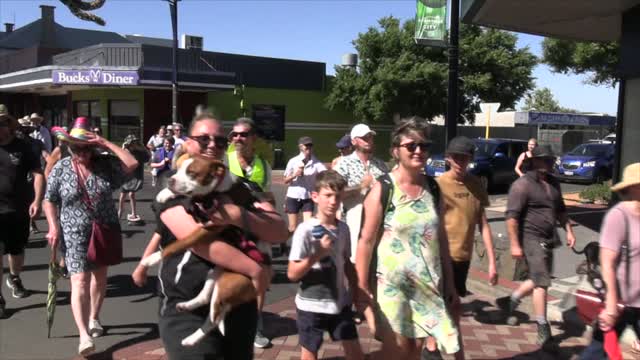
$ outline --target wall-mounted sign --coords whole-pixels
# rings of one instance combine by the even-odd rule
[[[261,105],[252,105],[252,118],[255,123],[258,135],[264,139],[276,141],[284,141],[285,115],[285,106],[279,105]]]
[[[139,79],[138,71],[117,71],[98,69],[91,69],[89,70],[52,70],[52,80],[53,84],[70,84],[93,85],[106,85],[129,86],[138,85]]]

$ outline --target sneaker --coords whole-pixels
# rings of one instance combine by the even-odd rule
[[[539,324],[538,322],[537,327],[537,343],[542,347],[544,347],[551,344],[552,337],[551,332],[550,326],[548,323],[544,324]]]
[[[12,289],[12,296],[15,298],[24,298],[28,296],[28,292],[24,287],[22,283],[20,277],[11,275],[7,278],[6,282],[7,286],[11,289]]]
[[[92,339],[88,339],[86,340],[81,340],[79,344],[78,350],[78,354],[84,357],[85,357],[95,351],[95,347],[94,343]]]
[[[506,296],[501,298],[496,299],[496,304],[503,314],[506,319],[508,325],[514,326],[518,324],[518,318],[514,314],[516,308],[520,305],[520,301],[516,301],[512,300],[510,296]]]
[[[6,303],[3,297],[0,294],[0,319],[4,319],[6,316]]]
[[[94,338],[100,337],[104,334],[104,330],[99,321],[94,319],[89,321],[89,335]]]
[[[32,223],[30,226],[30,233],[32,234],[36,234],[40,233],[40,231],[37,227],[35,223]]]
[[[270,346],[271,344],[270,340],[264,336],[261,332],[262,331],[257,331],[256,334],[254,341],[254,346],[257,348],[266,348]]]

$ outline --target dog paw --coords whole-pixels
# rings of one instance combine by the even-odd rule
[[[146,267],[151,267],[157,265],[162,259],[162,254],[159,250],[141,260],[140,264]]]
[[[197,329],[194,333],[187,337],[182,340],[181,344],[186,347],[191,347],[195,345],[199,342],[204,338],[205,334],[201,329]]]
[[[171,199],[175,197],[175,195],[170,189],[166,188],[162,190],[156,195],[156,201],[159,203],[164,203]]]

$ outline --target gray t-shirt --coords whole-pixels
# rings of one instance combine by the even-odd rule
[[[339,314],[343,308],[351,303],[350,297],[347,290],[344,269],[350,255],[350,245],[349,230],[345,222],[337,221],[337,229],[327,229],[334,242],[331,255],[315,263],[309,271],[301,278],[299,288],[295,300],[296,305],[299,310],[310,312],[328,314]],[[293,235],[291,250],[289,256],[289,261],[297,261],[307,258],[316,252],[319,247],[319,240],[312,235],[312,229],[320,224],[318,219],[313,218],[299,225]]]

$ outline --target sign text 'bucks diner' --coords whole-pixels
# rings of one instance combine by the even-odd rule
[[[137,71],[116,71],[97,69],[90,70],[52,70],[52,80],[53,84],[73,84],[96,85],[110,85],[127,86],[138,85],[139,77]]]

